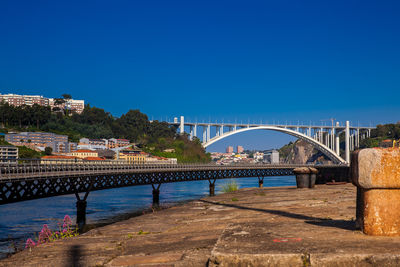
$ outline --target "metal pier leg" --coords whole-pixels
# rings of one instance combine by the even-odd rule
[[[259,187],[259,188],[263,188],[263,181],[264,177],[258,177]]]
[[[155,184],[152,184],[153,192],[152,190],[153,198],[153,207],[159,207],[159,201],[160,203],[159,199],[160,191],[159,189],[161,185],[162,184],[158,184],[156,188],[154,185]]]
[[[216,179],[212,180],[214,181],[208,180],[209,182],[209,186],[210,196],[215,196],[215,183]]]
[[[78,193],[77,192],[75,193],[77,200],[76,204],[77,212],[76,223],[80,232],[81,232],[86,224],[86,212],[87,202],[86,200],[90,191],[89,189],[85,194],[84,198],[82,200],[80,197]]]

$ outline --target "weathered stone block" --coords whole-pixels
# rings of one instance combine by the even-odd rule
[[[365,149],[355,152],[352,156],[352,182],[358,187],[357,204],[357,223],[365,234],[371,235],[392,236],[400,236],[400,149],[390,149],[374,148],[372,149]]]
[[[352,180],[355,185],[364,189],[375,189],[382,188],[386,189],[391,188],[396,188],[400,189],[400,149],[396,148],[371,148],[369,149],[363,149],[354,153],[352,160]]]

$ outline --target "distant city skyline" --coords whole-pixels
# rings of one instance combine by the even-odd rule
[[[188,120],[264,121],[330,123],[329,118],[367,126],[382,123],[395,123],[400,120],[400,49],[400,1],[340,1],[328,2],[312,0],[305,2],[290,0],[285,2],[261,1],[242,2],[228,1],[207,1],[197,2],[179,1],[157,2],[123,1],[67,2],[53,1],[41,2],[4,0],[0,12],[0,93],[55,96],[66,94],[119,116],[131,109],[138,109],[152,119],[183,116]],[[240,143],[247,148],[269,149],[279,147],[294,138],[285,135],[261,131],[229,137],[208,147],[208,151],[224,151],[228,143]]]

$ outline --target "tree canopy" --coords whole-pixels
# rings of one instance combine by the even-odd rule
[[[91,107],[88,103],[81,114],[73,113],[52,112],[50,106],[41,106],[36,104],[32,106],[12,106],[7,103],[2,102],[0,105],[0,124],[5,131],[10,129],[18,131],[42,131],[68,135],[70,141],[76,142],[83,137],[98,139],[105,138],[122,138],[127,139],[153,154],[166,157],[177,157],[179,161],[184,162],[209,161],[210,157],[206,153],[199,140],[190,141],[186,135],[181,136],[176,133],[176,126],[172,126],[164,122],[154,121],[150,122],[147,116],[138,110],[130,110],[119,118],[114,117],[103,109],[96,107]],[[62,100],[68,99],[69,95],[64,94]],[[176,152],[163,152],[167,149],[171,149]]]

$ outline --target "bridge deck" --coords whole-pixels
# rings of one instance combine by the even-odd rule
[[[129,186],[152,184],[158,184],[176,182],[202,180],[208,180],[212,181],[218,179],[250,177],[283,176],[293,175],[293,168],[314,165],[271,165],[263,164],[241,165],[227,165],[223,166],[213,165],[184,164],[174,165],[85,165],[74,164],[40,165],[19,164],[21,165],[7,166],[0,167],[0,204],[4,204],[53,196],[69,194]],[[346,166],[342,165],[314,166],[313,167],[324,168],[349,168]]]

